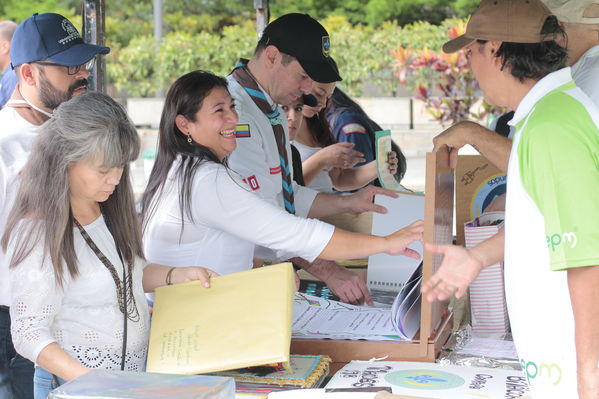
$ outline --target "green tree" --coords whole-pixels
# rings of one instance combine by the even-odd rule
[[[366,22],[373,26],[377,26],[386,21],[395,21],[401,25],[408,24],[415,21],[425,21],[437,24],[449,17],[456,15],[450,6],[451,0],[370,0],[365,7],[366,15],[365,14]]]
[[[66,17],[72,21],[78,29],[81,25],[80,18],[75,18],[76,13],[81,7],[81,3],[76,0],[43,0],[33,1],[11,0],[4,0],[0,2],[0,10],[2,17],[19,23],[30,16],[35,12],[40,13],[51,12],[58,13]],[[79,3],[79,8],[75,7]]]

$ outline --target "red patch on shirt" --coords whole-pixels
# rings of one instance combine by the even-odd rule
[[[281,166],[279,166],[275,168],[269,168],[271,176],[272,175],[279,174],[281,171]]]
[[[255,191],[261,188],[260,187],[257,179],[255,175],[252,175],[242,180],[247,184],[248,184],[250,188],[254,191]]]

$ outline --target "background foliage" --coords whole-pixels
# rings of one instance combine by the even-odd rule
[[[163,0],[164,14],[164,38],[158,46],[153,37],[152,0],[106,0],[106,44],[111,46],[111,54],[106,58],[109,82],[129,96],[151,96],[159,89],[168,87],[179,75],[195,69],[205,69],[221,75],[227,75],[239,57],[251,57],[256,40],[255,17],[252,0]],[[473,10],[479,0],[270,0],[272,17],[291,12],[306,12],[320,20],[331,33],[332,53],[339,66],[344,79],[340,86],[353,95],[361,95],[365,81],[376,84],[381,94],[395,96],[401,84],[407,85],[410,92],[418,95],[418,87],[436,88],[438,77],[427,68],[413,68],[407,81],[401,79],[402,69],[397,67],[397,59],[394,52],[399,48],[437,52],[448,37],[448,32]],[[81,0],[0,0],[0,17],[20,22],[35,12],[58,12],[70,18],[79,29],[81,22]]]

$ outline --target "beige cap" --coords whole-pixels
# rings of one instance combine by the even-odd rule
[[[542,28],[548,17],[552,15],[548,8],[539,0],[483,0],[471,16],[466,28],[466,33],[444,44],[443,51],[447,53],[453,53],[469,45],[476,40],[494,40],[517,43],[536,43],[554,39],[554,36],[541,35]]]
[[[542,0],[546,5],[557,18],[560,22],[590,24],[599,24],[599,0]]]

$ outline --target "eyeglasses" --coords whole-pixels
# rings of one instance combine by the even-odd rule
[[[38,61],[32,62],[39,65],[48,66],[62,66],[68,69],[67,70],[68,75],[74,75],[76,74],[83,68],[88,71],[89,71],[94,68],[96,58],[94,57],[86,63],[80,65],[72,66],[66,66],[54,63],[41,61]]]

